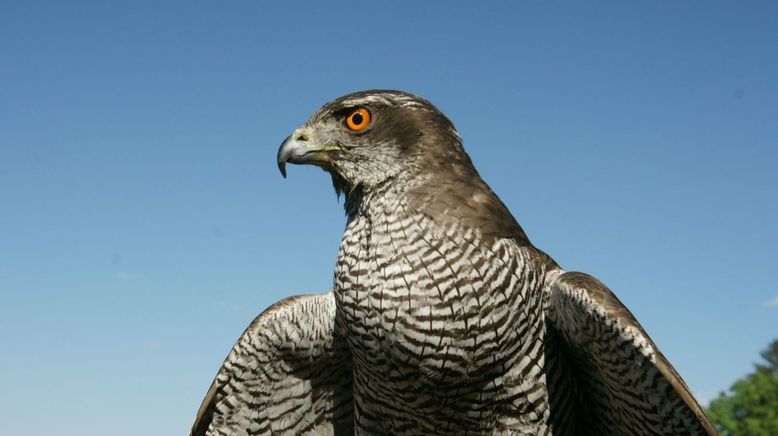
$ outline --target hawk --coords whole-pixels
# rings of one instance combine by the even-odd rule
[[[452,122],[427,100],[401,91],[373,91],[354,92],[326,104],[281,144],[276,160],[284,177],[287,163],[317,165],[330,173],[336,192],[344,194],[347,223],[337,258],[333,289],[325,294],[292,297],[270,306],[252,322],[229,354],[207,394],[192,429],[192,435],[236,435],[282,433],[337,434],[524,434],[528,435],[605,434],[676,435],[717,433],[687,386],[627,308],[598,280],[581,272],[566,272],[549,255],[534,247],[511,213],[476,171]]]

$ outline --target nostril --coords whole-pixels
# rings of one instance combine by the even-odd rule
[[[303,133],[299,133],[295,138],[296,141],[305,142],[309,140],[308,136]]]

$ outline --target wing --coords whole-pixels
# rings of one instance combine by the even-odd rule
[[[589,275],[575,272],[567,272],[559,275],[550,285],[547,308],[546,373],[550,399],[551,419],[557,434],[589,434],[716,435],[714,427],[679,375],[658,349],[634,317],[607,287]]]
[[[353,434],[352,366],[350,353],[344,340],[334,333],[335,304],[333,294],[329,292],[321,295],[291,297],[269,307],[252,322],[229,353],[211,386],[199,410],[191,432],[191,436],[266,434],[274,433]]]

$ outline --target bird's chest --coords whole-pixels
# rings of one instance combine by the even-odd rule
[[[373,217],[362,217],[350,223],[342,243],[336,272],[335,285],[340,297],[343,318],[352,334],[351,339],[358,348],[378,358],[387,353],[387,359],[414,360],[435,352],[446,345],[450,347],[467,332],[461,330],[454,332],[447,330],[455,327],[462,315],[468,302],[461,298],[461,290],[455,290],[455,278],[470,275],[470,266],[450,264],[458,247],[442,239],[422,217],[409,215],[390,216],[378,215]]]
[[[498,410],[497,404],[509,397],[514,386],[525,385],[527,371],[522,368],[522,375],[506,373],[506,368],[521,368],[521,360],[537,365],[539,356],[526,356],[541,349],[529,338],[541,338],[541,301],[537,286],[539,279],[526,272],[532,269],[521,263],[521,258],[503,244],[489,245],[479,240],[476,235],[454,229],[436,229],[419,217],[403,217],[393,221],[363,217],[350,221],[341,244],[335,276],[336,318],[349,343],[354,360],[355,399],[370,404],[393,404],[400,410],[424,410],[428,417],[436,416],[440,422],[456,423],[459,429],[475,428],[492,419],[483,410]],[[445,416],[446,410],[472,410],[459,416]],[[476,404],[493,403],[495,408],[476,410]]]
[[[422,326],[418,324],[423,311],[436,303],[429,291],[429,273],[419,261],[424,255],[426,244],[416,228],[417,224],[411,218],[398,218],[395,222],[382,217],[375,219],[361,217],[349,223],[341,245],[335,275],[335,286],[338,304],[338,319],[349,334],[349,340],[355,352],[355,357],[366,361],[370,367],[377,367],[377,362],[396,367],[396,360],[408,360],[394,354],[402,351],[397,347]]]
[[[482,241],[477,233],[453,226],[438,226],[424,217],[386,212],[382,214],[359,216],[349,222],[341,243],[335,275],[336,321],[346,336],[354,359],[355,401],[362,402],[365,410],[377,404],[391,404],[399,410],[423,411],[440,422],[456,423],[459,429],[477,428],[496,419],[492,414],[518,389],[533,385],[536,371],[527,372],[522,361],[537,367],[539,361],[537,339],[542,341],[541,299],[538,285],[542,278],[533,276],[532,267],[522,259],[522,253],[507,240]],[[444,415],[451,410],[471,410],[457,416]],[[390,413],[386,406],[381,406],[380,414]]]
[[[518,266],[504,250],[483,244],[474,233],[455,228],[437,227],[423,216],[387,214],[357,217],[349,223],[341,244],[335,275],[335,284],[339,323],[347,334],[355,358],[380,377],[390,379],[394,376],[419,383],[428,383],[438,386],[461,383],[462,379],[470,379],[492,360],[502,346],[514,336],[514,330],[506,328],[505,320],[512,306],[523,300],[520,278],[515,274]],[[499,341],[495,340],[496,329],[502,329]]]

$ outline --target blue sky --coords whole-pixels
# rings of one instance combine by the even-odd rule
[[[774,2],[426,2],[221,2],[45,2],[6,0],[0,3],[0,382],[1,435],[164,435],[185,433],[222,359],[249,321],[270,303],[297,293],[327,290],[345,220],[326,174],[312,167],[290,167],[287,181],[279,176],[274,159],[280,141],[322,104],[346,92],[370,88],[402,89],[428,97],[455,122],[479,171],[511,209],[533,241],[566,268],[589,272],[608,284],[629,307],[703,402],[750,370],[761,349],[778,334],[778,229],[778,9]]]

